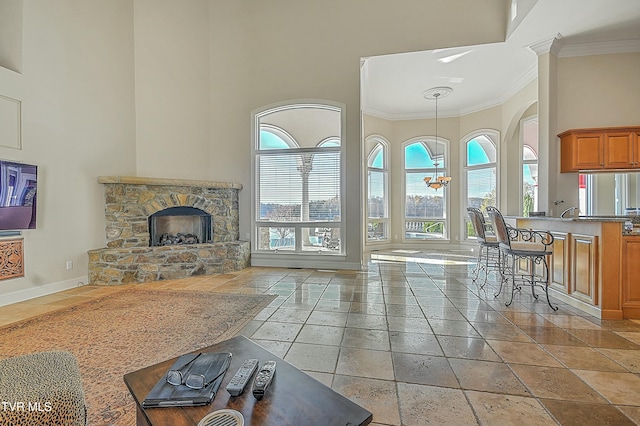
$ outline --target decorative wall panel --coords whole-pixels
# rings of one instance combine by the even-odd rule
[[[23,247],[23,239],[16,239],[14,240],[0,240],[0,280],[24,276]]]
[[[9,148],[20,149],[22,148],[21,134],[21,101],[0,95],[0,146]]]

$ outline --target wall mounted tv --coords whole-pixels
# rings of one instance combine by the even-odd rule
[[[4,160],[0,160],[0,230],[11,230],[32,229],[36,228],[36,202],[37,180],[37,166],[9,161]]]

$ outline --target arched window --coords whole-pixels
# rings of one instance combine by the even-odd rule
[[[283,129],[278,127],[266,124],[262,124],[260,127],[259,138],[259,150],[284,149],[295,148],[299,147],[297,143],[292,136]]]
[[[318,147],[339,147],[340,145],[340,140],[335,138],[328,138],[318,144]]]
[[[474,207],[483,209],[488,206],[496,206],[497,194],[497,150],[495,141],[499,139],[497,132],[491,131],[482,131],[470,135],[463,139],[465,147],[465,158],[463,171],[464,175],[466,207]],[[466,213],[463,217],[466,231],[465,234],[466,238],[474,237],[473,228],[469,222]]]
[[[373,143],[373,147],[368,154],[367,183],[367,241],[376,241],[387,240],[389,236],[388,192],[388,144],[380,138],[369,138],[367,142],[369,144]]]
[[[291,253],[312,252],[319,254],[343,254],[343,245],[340,236],[343,232],[342,155],[341,133],[342,107],[322,104],[289,104],[265,110],[255,114],[256,139],[253,151],[255,167],[254,208],[253,212],[255,233],[252,237],[252,248],[261,254],[280,251]]]
[[[532,118],[521,120],[522,158],[522,210],[523,216],[529,216],[530,211],[538,211],[538,120],[536,116]]]
[[[424,138],[410,141],[404,144],[405,200],[404,210],[405,229],[404,240],[447,239],[447,227],[448,229],[446,206],[446,189],[433,189],[425,185],[424,178],[428,176],[435,177],[437,161],[439,175],[447,175],[448,160],[447,162],[448,141],[440,139],[436,142],[435,138]]]

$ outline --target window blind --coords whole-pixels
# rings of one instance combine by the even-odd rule
[[[290,222],[339,221],[341,216],[341,206],[340,151],[326,148],[319,148],[315,150],[280,150],[276,153],[263,153],[256,156],[256,171],[258,191],[257,202],[257,209],[260,221]]]

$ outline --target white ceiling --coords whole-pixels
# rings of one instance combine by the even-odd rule
[[[549,41],[560,35],[560,56],[640,51],[640,0],[517,0],[518,17],[508,25],[506,42],[366,58],[362,68],[362,108],[365,113],[388,119],[404,119],[434,117],[435,103],[422,97],[425,90],[438,86],[450,86],[454,93],[438,101],[439,116],[454,116],[463,115],[500,104],[537,76],[537,54],[529,47]]]

